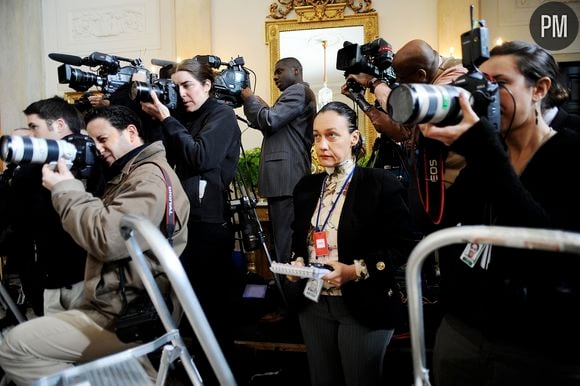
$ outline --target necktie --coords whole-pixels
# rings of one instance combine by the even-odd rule
[[[338,169],[335,169],[333,173],[328,176],[330,177],[327,178],[324,196],[334,196],[336,193],[337,189],[337,185],[339,177],[339,173]]]

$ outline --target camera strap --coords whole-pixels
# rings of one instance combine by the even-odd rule
[[[165,170],[158,164],[154,162],[143,162],[138,165],[138,167],[147,164],[152,164],[157,166],[162,172],[166,188],[166,207],[165,216],[166,230],[165,234],[168,241],[171,246],[173,246],[173,235],[175,231],[175,222],[174,199],[174,193],[172,184],[170,178]]]
[[[154,162],[144,162],[137,165],[137,167],[132,169],[130,173],[140,166],[147,164],[152,164],[157,166],[162,172],[166,188],[166,210],[165,214],[166,234],[167,239],[170,245],[173,246],[173,235],[175,231],[175,214],[173,204],[174,206],[174,193],[170,178],[164,168]],[[123,303],[123,308],[125,309],[128,303],[127,301],[125,285],[126,279],[124,270],[126,265],[130,262],[130,258],[126,258],[118,261],[119,287],[119,291],[122,297]],[[156,276],[164,274],[160,272]]]
[[[437,225],[441,222],[444,210],[444,195],[445,191],[444,174],[444,164],[446,152],[442,144],[426,137],[419,133],[419,137],[417,143],[415,164],[418,195],[422,206],[432,223]]]

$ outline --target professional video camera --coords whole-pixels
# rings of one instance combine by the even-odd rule
[[[378,79],[382,79],[388,84],[394,83],[396,78],[395,74],[391,66],[393,58],[393,53],[392,46],[382,38],[378,38],[368,43],[362,45],[345,41],[342,48],[338,50],[337,54],[336,65],[337,70],[343,71],[346,78],[349,74],[366,73]],[[358,92],[362,91],[362,86],[355,82],[349,82],[348,85],[352,92]]]
[[[94,52],[87,57],[83,58],[71,55],[53,53],[49,54],[49,58],[64,64],[58,67],[58,75],[59,83],[63,84],[67,84],[76,91],[85,91],[94,86],[100,89],[105,96],[109,96],[113,93],[120,87],[130,82],[134,73],[143,72],[149,78],[151,73],[143,66],[141,59],[130,59],[106,54],[98,52]],[[82,66],[97,67],[96,73],[84,71],[71,66]],[[130,66],[121,67],[120,62],[123,61],[130,62]]]
[[[149,91],[154,91],[161,102],[171,109],[175,109],[177,105],[177,90],[171,79],[159,79],[158,75],[152,73],[142,65],[141,59],[131,59],[105,54],[98,52],[94,52],[85,58],[70,55],[50,53],[49,57],[54,60],[65,63],[58,68],[59,83],[65,84],[77,91],[86,91],[94,85],[108,98],[122,86],[131,83],[130,97],[137,100],[150,101]],[[86,97],[82,97],[75,103],[82,112],[91,107]],[[88,72],[70,66],[82,66],[85,65],[91,67],[98,66],[96,73]],[[142,72],[147,80],[143,82],[132,81],[133,75]],[[120,61],[130,62],[129,66],[121,67]]]
[[[470,101],[476,114],[489,120],[499,132],[500,124],[499,85],[487,75],[480,71],[477,66],[489,58],[488,31],[484,21],[477,21],[478,27],[474,29],[473,12],[471,18],[471,30],[461,34],[463,65],[468,69],[468,73],[458,78],[450,85],[406,84],[402,84],[394,88],[390,94],[387,103],[388,113],[394,121],[405,124],[414,124],[430,122],[440,126],[452,125],[461,121],[462,115],[458,99],[459,94],[463,88],[470,94]]]
[[[71,172],[76,178],[83,179],[89,178],[94,167],[97,161],[97,154],[96,147],[93,140],[88,136],[81,134],[71,134],[59,140],[46,139],[22,136],[4,136],[0,137],[0,158],[9,163],[21,164],[24,163],[50,163],[57,162],[60,158],[64,158]]]
[[[222,66],[228,67],[220,72],[215,79],[213,89],[213,95],[217,100],[234,108],[240,107],[244,104],[241,98],[241,90],[249,85],[249,75],[244,66],[245,63],[243,57],[239,56],[227,62],[222,62],[219,57],[212,55],[197,55],[192,58],[202,63],[206,63],[217,70]]]

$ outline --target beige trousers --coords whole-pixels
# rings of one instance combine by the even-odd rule
[[[69,288],[45,289],[43,294],[44,302],[44,315],[47,315],[65,311],[76,308],[76,305],[81,304],[84,300],[84,281],[80,281]]]
[[[10,379],[18,385],[29,385],[38,379],[71,367],[78,363],[86,362],[127,349],[136,345],[122,343],[113,332],[104,329],[97,324],[84,313],[78,310],[71,310],[36,318],[18,325],[11,330],[4,338],[0,347],[0,365]]]

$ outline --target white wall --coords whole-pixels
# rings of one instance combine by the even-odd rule
[[[500,38],[504,41],[515,40],[520,40],[533,42],[530,31],[530,20],[532,15],[536,9],[542,2],[537,0],[521,0],[514,2],[495,0],[480,0],[481,4],[481,15],[488,23],[490,38],[490,46],[495,45],[496,39]],[[551,52],[554,57],[559,61],[565,62],[572,61],[580,61],[580,35],[579,33],[573,43],[561,50]],[[580,18],[580,1],[564,1]]]
[[[271,75],[269,67],[269,50],[265,42],[265,22],[268,18],[270,5],[274,0],[246,0],[242,3],[246,6],[240,7],[240,0],[212,0],[212,48],[214,53],[224,59],[239,55],[243,56],[247,67],[253,70],[256,74],[255,92],[266,100],[270,101],[270,89]],[[375,0],[372,5],[379,15],[379,36],[390,42],[395,50],[411,39],[418,38],[423,39],[437,48],[437,1],[429,0],[409,0],[404,2],[392,0]],[[260,146],[261,141],[261,135],[257,130],[249,129],[242,134],[243,145],[247,149]],[[288,15],[288,19],[296,19],[294,11]],[[245,129],[245,124],[240,123],[241,128]],[[244,115],[239,108],[238,114]]]
[[[189,55],[213,53],[224,60],[240,55],[244,57],[247,66],[256,73],[256,93],[268,101],[271,79],[268,48],[265,43],[265,25],[272,0],[127,0],[123,1],[101,0],[96,3],[90,0],[0,0],[0,21],[3,31],[0,41],[0,85],[0,126],[5,134],[25,123],[22,110],[33,101],[72,89],[57,84],[56,68],[60,64],[47,58],[47,53],[54,52],[83,56],[96,51],[131,57],[140,56],[147,65],[151,58],[169,58],[193,51]],[[435,46],[437,42],[437,0],[410,0],[403,2],[392,0],[374,0],[373,5],[379,16],[379,35],[392,44],[395,50],[412,38],[422,38]],[[91,15],[105,14],[108,10],[130,9],[132,7],[146,18],[142,25],[124,33],[113,30],[79,36],[78,29],[71,28],[70,18],[82,15],[89,21]],[[261,133],[249,128],[242,136],[246,150],[260,145]],[[97,20],[92,24],[92,28],[101,28],[106,24]],[[135,36],[139,28],[143,28],[142,37]],[[293,11],[288,17],[293,19],[297,16]],[[238,115],[244,115],[239,108]],[[246,125],[239,123],[243,130]]]
[[[16,128],[27,125],[22,110],[31,102],[44,96],[44,71],[39,53],[42,52],[42,32],[39,28],[42,24],[42,8],[41,0],[0,0],[0,26],[2,26],[2,34],[0,36],[0,134],[9,133]]]
[[[166,22],[175,18],[173,1],[153,0],[136,0],[121,2],[114,0],[84,1],[74,0],[43,0],[43,30],[44,44],[43,57],[46,74],[45,95],[61,94],[72,91],[66,84],[58,85],[57,68],[62,64],[47,57],[49,53],[59,53],[85,57],[96,51],[132,60],[141,59],[143,65],[153,71],[158,70],[150,64],[152,58],[175,59],[175,42],[174,25]],[[130,66],[130,62],[124,60],[120,61],[121,67]],[[82,71],[91,71],[86,67],[82,67]]]
[[[25,121],[22,111],[32,101],[63,92],[67,87],[56,85],[56,63],[47,58],[47,52],[58,52],[77,55],[86,55],[95,50],[142,57],[147,64],[152,57],[165,58],[212,53],[225,60],[240,55],[244,57],[247,66],[256,73],[256,93],[268,101],[271,80],[268,47],[265,43],[265,24],[273,0],[102,0],[96,3],[90,0],[0,0],[0,24],[2,28],[0,39],[0,85],[0,129],[7,134],[14,128],[24,125]],[[391,43],[395,51],[407,41],[416,38],[424,39],[443,54],[448,53],[450,43],[446,42],[444,47],[438,47],[438,10],[439,5],[464,8],[467,0],[409,0],[405,1],[375,0],[372,5],[379,15],[379,36]],[[74,10],[108,10],[138,6],[147,17],[144,35],[139,39],[123,39],[124,35],[112,36],[95,36],[91,39],[80,40],[66,27]],[[488,20],[492,39],[499,35],[505,39],[519,39],[530,40],[527,26],[530,12],[537,4],[536,0],[520,1],[507,12],[503,9],[501,0],[480,0],[481,17]],[[259,146],[262,136],[255,130],[251,129],[243,133],[244,144],[248,148]],[[578,60],[580,49],[575,42],[565,53],[556,53],[559,60]],[[467,28],[467,18],[455,22]],[[296,14],[292,11],[287,17],[295,20]],[[441,14],[439,18],[445,20],[446,14]],[[106,45],[97,43],[106,39]],[[572,2],[571,6],[578,7],[578,3]]]

